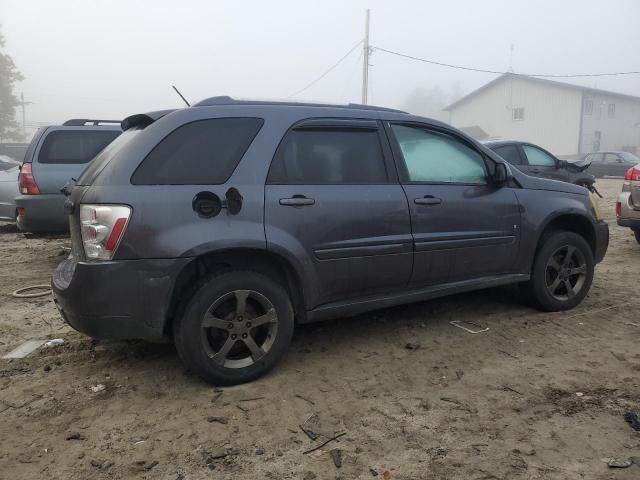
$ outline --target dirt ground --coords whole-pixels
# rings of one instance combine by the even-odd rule
[[[40,349],[24,359],[0,359],[0,479],[36,479],[137,478],[160,479],[353,479],[640,479],[640,436],[622,419],[626,411],[640,412],[640,319],[639,310],[640,248],[628,230],[615,226],[614,203],[621,180],[598,180],[604,198],[600,204],[611,226],[611,244],[604,262],[597,267],[594,284],[585,302],[570,313],[540,313],[520,304],[515,288],[489,290],[376,312],[353,318],[298,328],[289,356],[270,374],[252,384],[222,389],[212,388],[184,370],[172,345],[104,341],[96,344],[63,324],[49,297],[27,300],[11,298],[11,292],[22,286],[48,282],[53,267],[66,256],[64,238],[25,238],[8,225],[0,226],[0,356],[29,339],[64,338],[66,345]],[[453,320],[468,320],[491,329],[475,336],[448,324]],[[639,459],[628,468],[609,468],[607,459]],[[320,437],[313,441],[298,426],[308,418]],[[346,434],[313,452],[304,453],[339,433]],[[91,391],[101,383],[104,391]]]

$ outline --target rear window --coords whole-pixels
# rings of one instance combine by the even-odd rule
[[[503,145],[505,146],[496,147],[492,150],[508,162],[513,165],[523,165],[517,146],[513,145]]]
[[[186,124],[176,129],[161,141],[142,162],[131,178],[132,183],[138,185],[184,185],[221,184],[226,182],[233,172],[263,124],[263,120],[258,118],[223,118],[202,120]]]
[[[306,184],[310,185],[335,184],[367,184],[386,183],[388,178],[377,130],[357,129],[337,129],[324,128],[320,129],[302,129],[289,131],[279,147],[269,173],[268,184]]]
[[[77,181],[77,185],[89,185],[93,183],[97,177],[102,171],[122,148],[126,144],[141,131],[141,129],[133,128],[124,132],[117,138],[105,147],[85,169]]]
[[[84,164],[90,161],[102,150],[118,136],[122,132],[110,130],[101,131],[87,130],[57,130],[49,133],[44,140],[38,156],[38,163],[45,164]]]

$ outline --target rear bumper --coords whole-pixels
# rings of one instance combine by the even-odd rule
[[[598,221],[596,225],[595,231],[596,235],[595,262],[600,263],[604,259],[609,243],[609,229],[608,224],[602,221]]]
[[[175,281],[182,268],[192,259],[188,258],[173,259],[133,260],[102,262],[79,262],[70,256],[58,266],[53,273],[52,282],[54,301],[63,319],[75,329],[94,338],[141,339],[152,341],[161,341],[165,338],[164,329],[169,311]]]
[[[623,191],[618,197],[618,201],[620,204],[620,216],[617,217],[617,224],[621,226],[630,228],[634,230],[640,230],[640,210],[635,208],[632,202],[631,193],[627,191]]]
[[[17,216],[17,223],[18,227],[21,231],[37,233],[56,232],[67,232],[69,228],[67,216],[64,213],[64,204],[66,197],[61,194],[42,194],[38,195],[22,195],[17,197],[15,201],[16,207],[24,209],[22,215]]]

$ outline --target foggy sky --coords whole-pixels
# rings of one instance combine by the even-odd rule
[[[508,69],[510,44],[514,43],[513,70],[519,73],[581,73],[640,70],[640,0],[587,1],[583,0],[384,1],[346,0],[303,1],[91,0],[0,0],[0,24],[7,43],[5,47],[26,79],[16,89],[34,104],[27,107],[27,122],[59,122],[72,117],[122,118],[132,113],[183,106],[170,86],[175,83],[191,102],[215,95],[273,98],[285,98],[318,77],[363,37],[365,9],[371,8],[371,44],[415,56],[503,71]],[[464,94],[493,79],[495,75],[459,71],[400,59],[378,51],[371,58],[369,103],[399,108],[414,88],[441,85],[446,93],[457,81]],[[336,102],[361,102],[362,48],[358,49],[331,73],[297,98]],[[640,96],[640,75],[566,81]]]

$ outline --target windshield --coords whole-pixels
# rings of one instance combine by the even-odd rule
[[[624,152],[620,153],[620,155],[625,161],[633,163],[640,163],[640,158],[628,152]]]
[[[78,179],[76,183],[78,185],[91,185],[97,177],[108,164],[111,160],[122,148],[126,144],[142,130],[134,128],[126,131],[119,136],[95,157],[95,158],[83,172]]]

